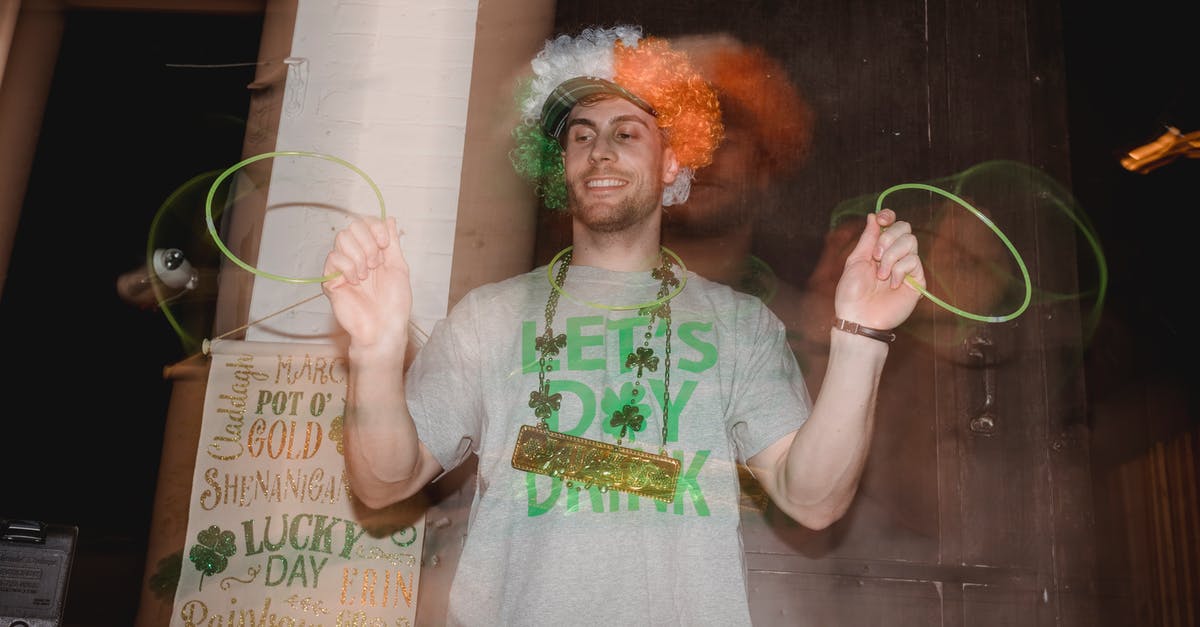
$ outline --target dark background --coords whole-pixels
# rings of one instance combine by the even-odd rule
[[[1085,366],[1092,433],[1092,466],[1099,471],[1114,467],[1178,433],[1195,432],[1200,424],[1195,383],[1197,340],[1191,329],[1195,311],[1195,229],[1192,224],[1198,208],[1197,182],[1200,172],[1199,152],[1142,175],[1126,171],[1118,164],[1125,151],[1156,139],[1171,126],[1186,134],[1200,129],[1200,84],[1188,78],[1197,56],[1187,40],[1170,34],[1180,6],[1166,1],[1107,7],[1075,0],[1064,1],[1064,40],[1070,127],[1071,190],[1095,225],[1108,260],[1110,290],[1100,327],[1086,350]],[[1097,494],[1097,516],[1101,542],[1118,542],[1119,537],[1105,538],[1106,515],[1103,494]],[[1155,407],[1184,407],[1185,411],[1155,411]]]
[[[158,309],[142,309],[119,298],[116,278],[145,264],[152,223],[174,192],[198,174],[226,168],[241,160],[248,108],[248,85],[254,78],[263,21],[261,16],[68,10],[65,29],[0,308],[6,366],[0,387],[10,404],[2,441],[6,478],[0,486],[0,518],[29,518],[78,527],[78,540],[65,617],[69,625],[131,626],[137,610],[170,388],[163,369],[189,355],[184,342]],[[203,206],[185,202],[164,211],[159,246],[195,250],[208,236],[201,226],[190,238],[176,239],[174,213],[202,215]],[[211,309],[212,301],[170,303],[184,324],[189,310]]]
[[[159,311],[138,309],[116,297],[116,278],[144,263],[151,220],[169,195],[191,177],[240,160],[253,66],[178,68],[170,64],[240,64],[256,59],[262,17],[75,11],[70,14],[0,309],[6,366],[0,389],[10,401],[2,449],[8,476],[0,489],[0,517],[33,518],[78,526],[80,535],[66,614],[69,625],[129,625],[136,611],[170,384],[162,375],[163,367],[187,356],[187,349]],[[1109,297],[1101,325],[1085,353],[1089,397],[1100,403],[1116,389],[1166,390],[1185,397],[1189,415],[1130,425],[1110,418],[1093,423],[1093,467],[1113,466],[1165,433],[1197,428],[1190,300],[1196,275],[1193,216],[1200,161],[1185,158],[1145,175],[1125,171],[1118,162],[1122,151],[1154,140],[1171,124],[1186,133],[1200,128],[1193,48],[1174,3],[1145,2],[1117,7],[1067,0],[1062,3],[1065,67],[1067,76],[1072,190],[1097,229],[1110,269]]]

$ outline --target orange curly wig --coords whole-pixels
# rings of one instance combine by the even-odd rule
[[[671,41],[675,49],[686,53],[700,72],[715,88],[727,115],[737,115],[747,122],[766,158],[763,165],[775,174],[798,167],[808,158],[812,140],[815,114],[796,85],[790,79],[784,66],[759,46],[746,44],[726,34],[683,36]]]

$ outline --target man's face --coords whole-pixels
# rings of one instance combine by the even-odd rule
[[[610,233],[622,231],[640,223],[660,209],[663,187],[673,181],[679,169],[673,153],[666,145],[653,117],[635,105],[621,98],[613,97],[575,106],[569,117],[563,139],[565,169],[569,209],[574,219],[595,232]]]

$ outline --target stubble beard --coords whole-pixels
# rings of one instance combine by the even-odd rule
[[[568,185],[568,207],[572,217],[582,223],[593,232],[609,234],[627,230],[642,222],[650,214],[657,210],[662,193],[661,189],[654,190],[654,186],[640,186],[631,194],[624,195],[616,201],[616,205],[605,202],[587,203],[581,200],[574,185]]]

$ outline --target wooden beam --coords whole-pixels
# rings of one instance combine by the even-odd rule
[[[63,0],[64,9],[117,10],[130,10],[164,12],[231,14],[256,14],[265,12],[267,0]]]

